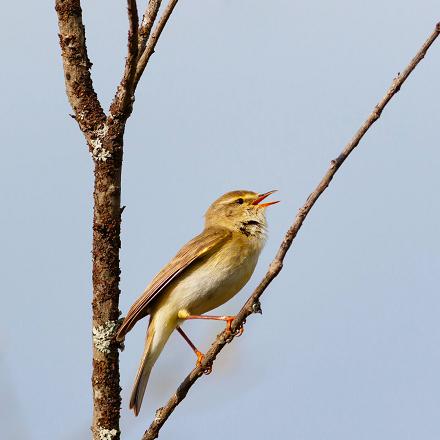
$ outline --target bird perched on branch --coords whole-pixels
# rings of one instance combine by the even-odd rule
[[[251,277],[266,239],[266,226],[265,209],[278,201],[260,203],[275,191],[259,194],[249,191],[230,191],[214,201],[205,214],[205,227],[203,232],[183,246],[173,259],[158,273],[143,293],[130,308],[117,334],[117,340],[122,341],[125,336],[141,318],[150,315],[150,320],[147,332],[145,346],[131,396],[130,407],[138,415],[151,371],[172,332],[177,329],[197,355],[199,366],[204,356],[189,339],[179,326],[187,319],[209,319],[226,321],[228,330],[235,316],[209,316],[203,314],[222,305],[238,293]]]

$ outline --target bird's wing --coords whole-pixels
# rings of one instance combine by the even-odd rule
[[[135,324],[140,319],[147,315],[147,308],[151,301],[163,292],[164,288],[170,284],[173,279],[200,259],[207,256],[213,252],[230,238],[232,233],[225,229],[214,229],[208,228],[185,245],[167,265],[158,273],[144,292],[136,301],[129,310],[117,334],[117,339],[122,340]]]

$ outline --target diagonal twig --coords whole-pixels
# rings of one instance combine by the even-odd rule
[[[418,64],[424,57],[429,48],[440,34],[440,22],[432,33],[403,72],[395,78],[384,96],[375,107],[366,120],[361,126],[352,139],[345,147],[336,159],[332,160],[328,170],[315,189],[309,196],[304,204],[300,209],[292,225],[288,230],[275,257],[269,267],[265,276],[237,315],[231,326],[231,332],[224,331],[218,335],[205,357],[200,366],[193,369],[183,381],[164,407],[157,409],[155,418],[143,436],[141,440],[152,440],[158,437],[159,431],[177,406],[182,402],[191,387],[212,364],[224,346],[234,338],[234,334],[243,326],[248,316],[259,311],[259,299],[273,279],[278,275],[283,266],[283,261],[306,217],[320,196],[327,188],[337,171],[351,153],[357,146],[364,135],[380,116],[383,110]]]
[[[140,54],[139,60],[135,77],[135,86],[137,85],[152,54],[154,53],[157,42],[160,37],[162,32],[178,1],[179,0],[170,0],[165,8],[163,13],[153,32],[149,36],[144,49]]]
[[[138,59],[138,44],[139,36],[138,31],[139,21],[136,0],[127,0],[127,10],[129,22],[128,41],[128,47],[127,54],[123,76],[118,87],[115,97],[110,108],[110,113],[112,117],[122,117],[128,118],[131,112],[130,107],[134,93],[135,86],[134,81]]]

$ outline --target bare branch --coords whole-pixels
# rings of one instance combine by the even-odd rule
[[[144,50],[146,45],[155,21],[162,2],[161,0],[149,0],[147,8],[145,13],[144,13],[141,25],[139,29],[139,53],[142,53]]]
[[[102,126],[105,120],[105,115],[94,90],[90,71],[92,64],[89,59],[87,53],[85,31],[82,20],[82,10],[79,0],[56,0],[55,7],[58,16],[59,34],[59,40],[62,53],[66,91],[70,103],[75,114],[75,118],[79,125],[81,130],[85,135],[88,140],[93,132]]]
[[[385,95],[375,107],[367,119],[359,129],[353,138],[345,147],[339,156],[331,161],[331,165],[324,176],[315,189],[309,196],[297,215],[294,222],[287,232],[274,259],[270,265],[265,276],[237,315],[231,327],[231,333],[224,331],[219,334],[199,367],[194,368],[184,380],[163,408],[157,410],[155,418],[147,431],[143,434],[142,440],[152,440],[158,437],[159,431],[174,410],[183,400],[192,386],[205,370],[209,369],[216,358],[225,345],[231,341],[236,333],[244,324],[248,316],[259,311],[259,299],[271,282],[282,269],[284,257],[291,246],[306,217],[315,203],[328,186],[336,172],[359,143],[363,136],[380,116],[382,111],[395,94],[399,91],[402,85],[417,65],[424,57],[429,48],[438,36],[440,32],[440,23],[438,23],[434,31],[423,45],[403,72],[395,78]]]
[[[165,9],[156,27],[151,35],[148,39],[145,49],[141,53],[138,64],[135,79],[135,85],[137,85],[152,54],[154,53],[156,45],[166,24],[174,9],[178,1],[179,0],[170,0]]]
[[[132,106],[131,106],[135,88],[134,81],[138,59],[138,31],[139,21],[136,0],[127,0],[127,9],[129,22],[128,43],[128,51],[123,76],[119,85],[114,99],[110,108],[110,114],[112,118],[122,118],[126,120],[131,115]]]
[[[94,440],[110,439],[119,440],[120,436],[119,422],[120,416],[119,355],[119,345],[113,339],[119,316],[119,277],[120,273],[119,260],[121,212],[120,206],[123,147],[123,136],[125,120],[106,121],[106,117],[93,88],[90,70],[92,65],[88,58],[80,0],[55,0],[60,32],[59,36],[64,68],[67,95],[75,114],[75,118],[86,139],[95,164],[93,232],[93,298],[92,302],[93,338],[93,366],[92,379],[93,401],[92,433]],[[131,6],[136,4],[134,0],[129,2],[130,27],[136,31],[129,36],[129,58],[134,52],[130,50],[134,44],[137,52],[137,12]],[[137,53],[135,61],[127,60],[126,71],[128,80],[133,83],[137,59]],[[127,93],[130,99],[129,88],[122,87]]]

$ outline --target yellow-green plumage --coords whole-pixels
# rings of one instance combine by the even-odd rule
[[[116,337],[121,340],[137,321],[148,314],[151,316],[147,334],[145,348],[132,392],[130,407],[138,414],[151,370],[171,334],[187,315],[200,315],[220,306],[233,297],[247,282],[253,273],[266,238],[265,205],[254,204],[260,195],[249,191],[233,191],[222,196],[211,205],[205,216],[205,230],[185,245],[176,255],[158,274],[130,309]]]

